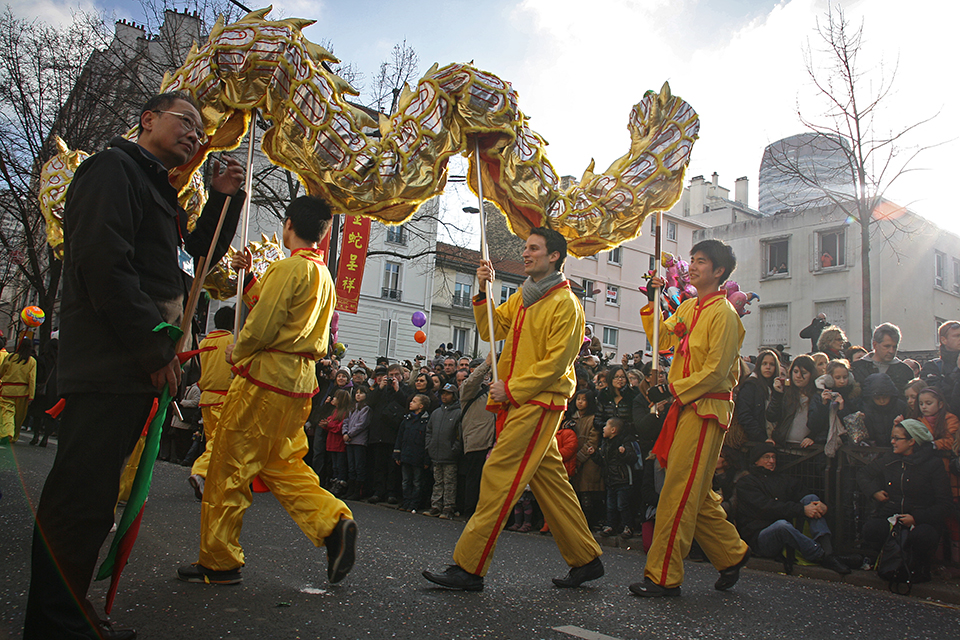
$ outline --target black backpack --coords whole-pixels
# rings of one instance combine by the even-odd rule
[[[891,528],[890,533],[883,545],[875,566],[878,576],[889,583],[889,588],[892,592],[907,596],[912,588],[913,574],[913,561],[912,554],[906,547],[909,534],[909,527],[897,521]]]

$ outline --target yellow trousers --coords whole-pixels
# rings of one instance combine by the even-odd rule
[[[11,437],[14,442],[18,440],[20,435],[22,425],[26,417],[26,412],[29,405],[29,399],[26,397],[0,397],[0,438],[4,438]]]
[[[201,538],[199,563],[210,570],[230,570],[244,565],[244,556],[239,540],[244,512],[252,501],[250,484],[257,474],[314,545],[321,546],[342,517],[352,518],[352,514],[345,504],[320,487],[317,475],[302,460],[309,446],[302,427],[311,409],[311,398],[293,398],[258,387],[244,378],[235,378],[224,403],[206,479],[201,509]]]
[[[483,468],[478,506],[463,531],[454,551],[454,561],[466,571],[483,576],[487,573],[498,538],[511,511],[528,483],[543,512],[562,556],[570,567],[585,565],[603,553],[592,535],[564,467],[555,437],[563,412],[547,410],[534,404],[524,404],[517,408],[509,408],[504,426],[490,455]]]
[[[716,420],[700,418],[692,407],[687,407],[681,413],[673,443],[668,454],[665,480],[658,502],[653,540],[646,561],[645,576],[657,584],[670,588],[680,586],[684,576],[683,559],[689,552],[694,537],[716,569],[724,570],[740,562],[749,546],[741,539],[734,525],[727,520],[718,494],[712,490],[712,482],[725,432]]]
[[[202,454],[197,458],[192,466],[191,474],[198,475],[206,478],[210,460],[212,455],[213,446],[222,410],[222,404],[206,406],[201,408],[202,413],[205,443],[205,448]]]

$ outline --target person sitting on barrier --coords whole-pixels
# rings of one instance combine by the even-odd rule
[[[786,550],[786,566],[791,565],[792,551],[799,551],[803,558],[843,575],[851,573],[850,565],[859,566],[861,559],[834,556],[830,530],[824,518],[828,508],[816,495],[803,489],[799,479],[777,471],[777,451],[773,445],[765,442],[754,446],[749,455],[749,473],[737,482],[737,524],[741,537],[746,540],[755,554],[762,557],[777,558]],[[809,524],[810,538],[802,532],[804,524]]]
[[[912,560],[912,583],[929,581],[931,561],[943,531],[945,520],[952,507],[947,474],[942,463],[935,454],[932,444],[933,437],[928,428],[918,420],[906,419],[893,428],[890,437],[892,452],[870,463],[858,472],[857,480],[862,493],[873,497],[874,513],[864,524],[862,532],[863,547],[870,559],[876,558],[890,533],[893,517],[910,528],[904,550]]]
[[[773,383],[773,391],[770,403],[767,408],[766,418],[775,425],[772,435],[768,442],[773,442],[780,446],[792,445],[806,448],[815,444],[825,443],[828,433],[828,413],[824,405],[820,402],[814,381],[816,377],[816,367],[813,359],[808,355],[800,355],[793,360],[789,369],[787,379],[777,378]]]

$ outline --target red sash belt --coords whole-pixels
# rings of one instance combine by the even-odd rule
[[[317,359],[315,355],[310,353],[302,352],[292,352],[275,349],[271,348],[267,348],[263,350],[271,353],[280,353],[290,355],[294,355],[313,361]]]
[[[658,438],[652,450],[660,463],[661,467],[666,468],[668,455],[673,443],[678,425],[680,414],[684,406],[676,398],[671,405]],[[701,396],[694,401],[705,399],[714,399],[732,401],[732,392],[719,392],[715,393],[708,393]]]

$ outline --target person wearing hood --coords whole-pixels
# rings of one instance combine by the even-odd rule
[[[908,383],[915,377],[912,368],[896,356],[901,336],[900,328],[891,323],[882,323],[875,328],[872,338],[873,351],[852,363],[851,368],[857,380],[866,381],[867,377],[876,373],[883,373],[889,376],[896,388],[895,396],[900,396]]]
[[[910,528],[905,549],[913,558],[913,583],[929,581],[931,562],[952,506],[948,478],[943,464],[934,454],[932,443],[933,437],[928,428],[919,421],[907,418],[894,427],[890,436],[892,451],[859,470],[857,479],[861,492],[872,497],[874,513],[863,525],[862,536],[864,549],[876,558],[889,535],[892,517]]]
[[[433,464],[434,485],[431,500],[431,509],[425,514],[451,520],[454,516],[456,499],[458,462],[463,450],[463,445],[460,429],[460,415],[459,392],[456,385],[448,382],[440,390],[441,407],[430,414],[425,437],[425,445],[428,457]]]
[[[754,446],[749,453],[749,473],[737,482],[737,526],[742,536],[759,557],[778,558],[785,549],[799,552],[805,560],[817,563],[842,575],[849,574],[852,570],[833,553],[830,530],[824,518],[827,512],[827,505],[820,501],[819,497],[803,488],[799,479],[777,471],[777,450],[772,444],[764,442]],[[804,523],[809,526],[811,538],[803,534]]]
[[[862,407],[865,425],[869,434],[868,440],[878,446],[890,440],[891,431],[898,416],[904,417],[908,415],[909,409],[905,400],[897,390],[896,386],[887,374],[875,373],[865,378]]]

